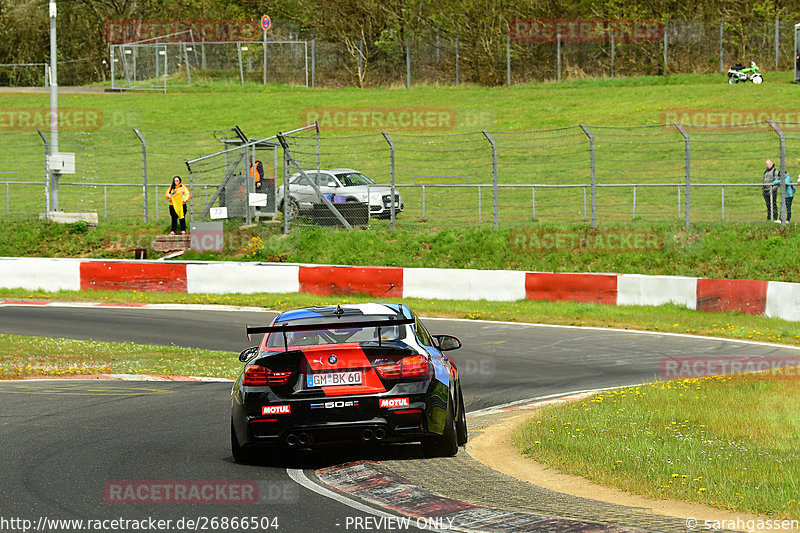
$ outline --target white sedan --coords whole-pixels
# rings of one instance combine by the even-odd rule
[[[370,216],[378,218],[389,218],[391,211],[391,190],[389,186],[378,185],[364,174],[352,169],[341,168],[319,171],[313,170],[305,172],[309,180],[313,180],[320,190],[332,203],[339,202],[357,202],[368,203]],[[314,204],[322,203],[316,190],[299,172],[289,178],[288,199],[290,219],[300,214],[311,213]],[[402,212],[404,207],[400,194],[395,190],[394,199],[395,214]],[[282,184],[277,191],[278,210],[283,211],[284,193]]]

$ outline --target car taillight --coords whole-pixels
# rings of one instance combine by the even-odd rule
[[[292,371],[284,372],[275,372],[265,367],[253,365],[249,367],[245,372],[243,383],[243,385],[261,386],[266,385],[283,385],[287,384],[292,374]]]
[[[427,358],[422,355],[415,355],[406,357],[396,362],[389,364],[382,364],[383,360],[378,360],[374,362],[374,368],[382,379],[391,379],[423,378],[428,376],[429,372],[429,364]]]

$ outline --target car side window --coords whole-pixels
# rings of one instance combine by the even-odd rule
[[[434,342],[432,338],[418,317],[415,316],[415,322],[414,326],[418,337],[421,343],[427,346],[435,346]]]

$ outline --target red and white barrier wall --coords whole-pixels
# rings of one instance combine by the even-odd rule
[[[0,288],[44,289],[48,291],[93,289],[105,290],[172,291],[191,293],[285,293],[302,292],[321,295],[367,294],[374,297],[414,297],[442,299],[513,301],[524,299],[555,301],[573,301],[620,305],[659,305],[672,302],[703,311],[734,311],[800,321],[800,284],[773,281],[711,279],[675,276],[653,276],[634,274],[550,273],[541,272],[416,268],[334,266],[272,263],[125,261],[35,258],[0,258]]]

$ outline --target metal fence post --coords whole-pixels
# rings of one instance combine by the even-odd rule
[[[410,48],[410,44],[407,38],[405,42],[406,54],[406,83],[408,89],[411,85],[411,65]]]
[[[455,45],[455,68],[456,70],[455,74],[456,78],[455,83],[457,87],[460,83],[460,56],[459,58],[460,51],[460,47],[459,38],[456,38]]]
[[[134,128],[133,131],[140,141],[142,146],[142,155],[143,177],[143,195],[144,217],[144,222],[149,223],[148,202],[148,187],[147,162],[146,141],[138,129]]]
[[[315,88],[316,72],[316,29],[313,29],[311,51],[311,88]]]
[[[666,22],[664,26],[663,51],[664,71],[664,75],[668,75],[668,28],[669,22]]]
[[[773,120],[768,120],[766,121],[777,134],[779,138],[780,160],[780,176],[779,180],[780,202],[780,214],[781,228],[784,228],[786,224],[786,204],[785,200],[786,196],[785,175],[786,177],[785,154],[785,138],[784,133],[778,125]]]
[[[557,81],[560,82],[561,80],[562,61],[561,54],[561,35],[559,32],[557,35]]]
[[[724,22],[720,22],[720,74],[724,74],[725,70],[724,69]]]
[[[45,212],[49,213],[51,209],[50,196],[50,178],[51,174],[49,164],[49,143],[42,130],[36,130],[44,143],[45,149],[45,194],[46,198],[45,200],[46,208]]]
[[[506,36],[506,49],[507,85],[510,86],[511,84],[511,55],[510,36]]]
[[[237,53],[238,63],[240,78],[240,85],[243,86],[244,84],[243,63],[242,62],[242,47],[241,42],[237,42]]]
[[[597,227],[596,196],[596,177],[595,154],[595,140],[593,135],[585,124],[580,124],[580,127],[589,139],[590,145],[590,175],[591,197],[592,227]]]
[[[382,134],[389,146],[390,150],[390,212],[391,228],[394,232],[396,222],[395,199],[396,195],[395,188],[395,149],[394,144],[388,133],[382,131]]]
[[[611,30],[611,77],[613,80],[615,73],[615,32]]]
[[[498,193],[497,162],[497,150],[495,141],[487,131],[483,130],[482,132],[489,142],[491,143],[492,159],[493,187],[493,205],[494,227],[496,230],[499,226],[499,216]]]
[[[535,186],[532,186],[532,220],[536,220],[535,198]]]
[[[775,67],[777,71],[779,64],[779,39],[780,23],[779,19],[775,19]]]
[[[284,226],[283,230],[284,234],[288,234],[290,231],[290,218],[289,195],[289,168],[290,164],[289,159],[289,154],[284,146],[283,153],[284,178],[283,191],[283,206]]]
[[[688,134],[681,124],[675,123],[676,127],[683,137],[685,145],[685,186],[686,190],[685,195],[685,227],[688,231],[690,227],[691,197],[690,187],[691,183],[690,172],[690,163],[691,159],[690,154],[690,138]]]

